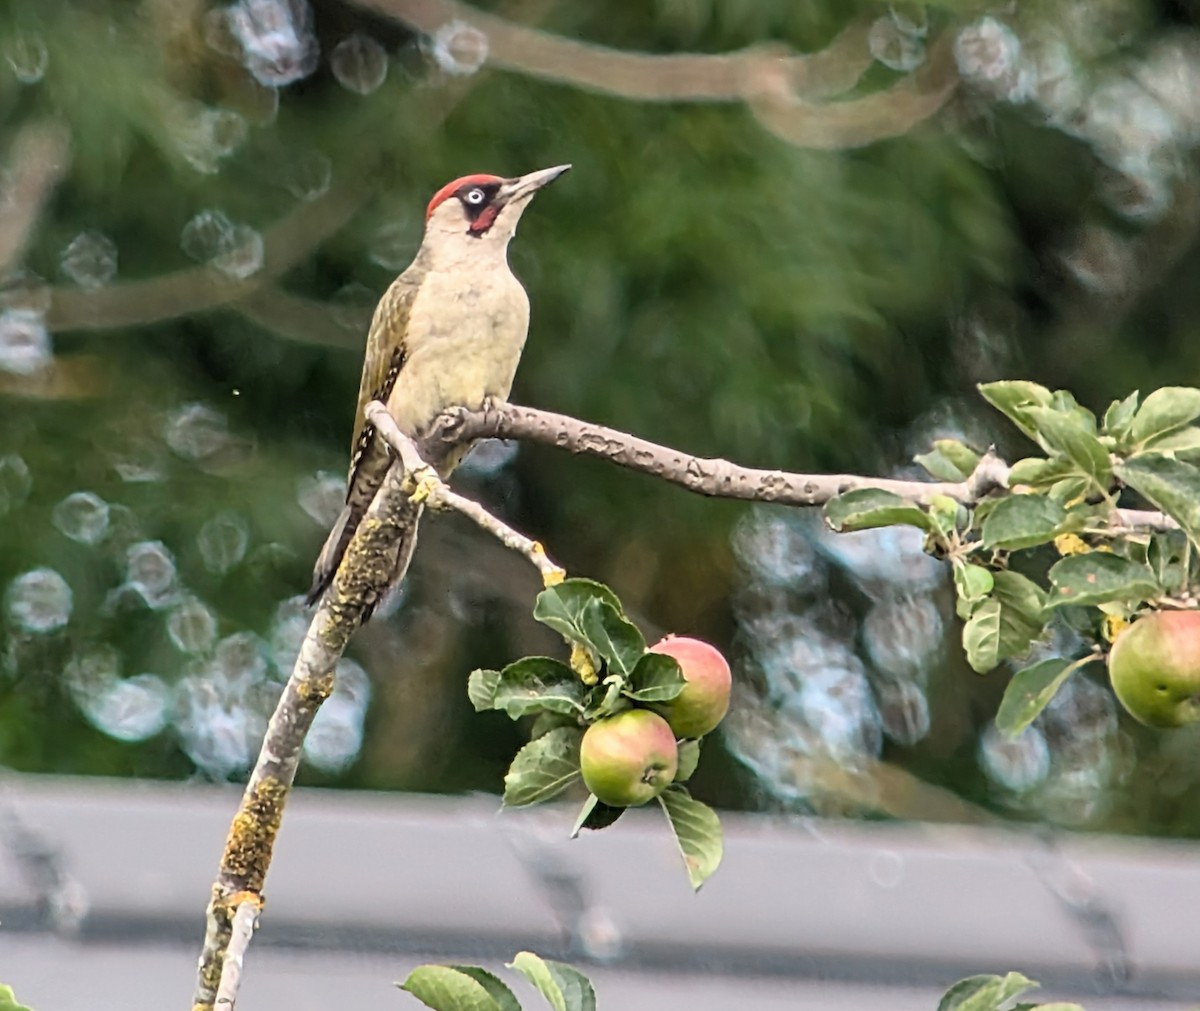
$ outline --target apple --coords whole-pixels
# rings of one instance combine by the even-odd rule
[[[666,720],[648,709],[626,709],[591,725],[582,738],[580,758],[583,780],[588,789],[603,803],[617,807],[628,807],[644,804],[661,794],[673,781],[677,770],[678,756],[675,737]]]
[[[1117,636],[1108,660],[1110,678],[1117,697],[1126,710],[1140,722],[1154,727],[1177,727],[1200,720],[1200,610],[1156,611],[1139,619]]]
[[[700,738],[714,730],[725,716],[729,705],[732,679],[729,664],[719,650],[703,640],[681,636],[668,636],[648,649],[673,657],[679,665],[686,683],[680,694],[673,699],[656,704],[654,708],[664,716],[678,738]]]

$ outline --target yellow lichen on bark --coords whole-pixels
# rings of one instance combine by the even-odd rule
[[[232,823],[221,866],[223,874],[237,878],[242,888],[256,893],[261,892],[271,857],[274,840],[279,828],[289,787],[273,777],[266,777],[253,785]]]

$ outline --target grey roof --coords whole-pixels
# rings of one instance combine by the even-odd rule
[[[725,864],[697,896],[691,893],[665,823],[653,811],[633,811],[612,829],[567,840],[573,812],[563,807],[497,813],[497,799],[299,790],[290,801],[267,888],[267,909],[246,961],[242,1007],[260,1009],[398,1009],[418,1003],[391,985],[422,961],[469,961],[497,969],[520,948],[576,962],[595,980],[601,1009],[933,1009],[943,987],[963,975],[1016,969],[1044,983],[1039,999],[1078,999],[1090,1010],[1182,1007],[1200,997],[1197,918],[1200,905],[1200,854],[1196,846],[1143,839],[1032,834],[1008,830],[725,815]],[[106,780],[9,777],[0,798],[0,978],[37,1011],[183,1007],[189,1001],[205,902],[238,792],[232,788]]]

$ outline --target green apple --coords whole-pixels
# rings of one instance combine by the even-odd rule
[[[649,650],[673,657],[679,665],[686,683],[680,694],[673,699],[655,705],[655,709],[664,716],[678,738],[700,738],[714,730],[727,713],[732,683],[730,667],[724,656],[711,644],[698,639],[681,636],[667,636]]]
[[[678,758],[675,737],[664,718],[646,709],[628,709],[593,724],[587,729],[582,740],[580,757],[583,780],[588,789],[603,803],[617,807],[628,807],[644,804],[661,794],[673,781],[677,770]]]
[[[1177,727],[1200,720],[1200,610],[1156,611],[1136,621],[1116,638],[1108,660],[1110,678],[1117,697],[1129,713],[1142,723],[1157,727]]]

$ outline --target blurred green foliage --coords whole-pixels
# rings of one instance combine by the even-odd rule
[[[1106,225],[1141,250],[1137,278],[1105,292],[1081,287],[1056,258],[1069,238],[1105,218],[1095,151],[1019,110],[967,97],[903,137],[848,151],[802,151],[768,132],[743,103],[632,102],[498,68],[457,76],[438,68],[427,38],[372,6],[316,0],[312,27],[323,55],[312,74],[277,90],[257,85],[238,59],[211,46],[214,4],[165,0],[10,2],[0,6],[0,158],[30,124],[63,124],[71,141],[64,174],[41,211],[20,264],[51,282],[55,373],[73,362],[75,383],[7,379],[0,393],[0,456],[20,457],[30,476],[0,507],[0,584],[42,565],[61,573],[74,593],[70,623],[52,635],[26,635],[9,619],[0,628],[0,763],[27,770],[182,777],[195,767],[175,740],[190,717],[171,701],[164,731],[139,744],[118,743],[85,720],[64,675],[71,659],[100,642],[119,649],[124,676],[151,670],[169,686],[203,671],[209,654],[181,652],[164,630],[168,606],[154,609],[120,594],[130,544],[161,541],[178,565],[178,582],[213,610],[222,636],[251,630],[276,681],[276,608],[304,588],[323,530],[301,505],[317,471],[342,475],[369,306],[417,248],[427,196],[447,179],[476,170],[512,174],[569,160],[575,169],[532,208],[511,253],[533,301],[532,330],[513,399],[613,425],[696,453],[797,470],[889,472],[926,447],[913,442],[945,429],[986,442],[1003,428],[973,396],[973,383],[1018,375],[1070,389],[1094,407],[1135,387],[1198,381],[1192,216]],[[519,739],[504,721],[471,715],[463,691],[466,670],[555,646],[532,626],[533,576],[455,521],[430,518],[401,612],[366,629],[357,650],[375,685],[362,756],[336,781],[350,785],[499,789],[499,771]],[[509,469],[463,475],[462,485],[541,540],[570,571],[609,581],[648,628],[694,632],[728,645],[736,626],[729,602],[740,579],[728,535],[746,507],[708,500],[589,461],[525,446]],[[659,0],[654,4],[506,6],[499,13],[561,35],[628,51],[724,53],[764,41],[815,51],[856,17],[887,14],[872,4]],[[934,735],[916,748],[887,747],[885,758],[990,805],[972,755],[1003,684],[967,680],[956,654],[936,680]],[[213,208],[267,236],[264,286],[305,301],[244,312],[182,248],[188,221]],[[1192,31],[1189,5],[1096,1],[1097,22],[1129,29],[1091,57],[1099,67],[1173,29]],[[117,277],[88,301],[61,268],[62,249],[85,229],[105,234],[120,253]],[[330,67],[334,47],[358,31],[387,50],[387,79],[368,95],[346,88]],[[1144,792],[1111,799],[1098,823],[1159,831],[1191,831],[1195,818]],[[94,547],[64,537],[53,510],[66,496],[86,489],[114,506],[113,533]],[[204,523],[229,511],[246,524],[245,560],[215,572],[196,544]],[[181,453],[167,435],[193,403],[214,411],[228,424],[216,455]],[[190,291],[216,291],[202,311],[177,312],[134,283],[175,276]],[[1200,766],[1138,736],[1146,769],[1192,783]],[[719,802],[745,803],[739,771],[730,762],[697,778]],[[328,158],[332,188],[305,204],[297,172]],[[956,2],[929,11],[936,31],[948,31],[981,11]],[[139,325],[103,326],[106,298],[134,300]],[[355,208],[324,241],[310,241],[324,208]],[[899,76],[876,66],[855,94],[891,86]],[[44,45],[44,73],[26,84],[16,70]],[[278,222],[296,224],[285,238],[270,238]],[[1177,201],[1196,201],[1187,176]]]

